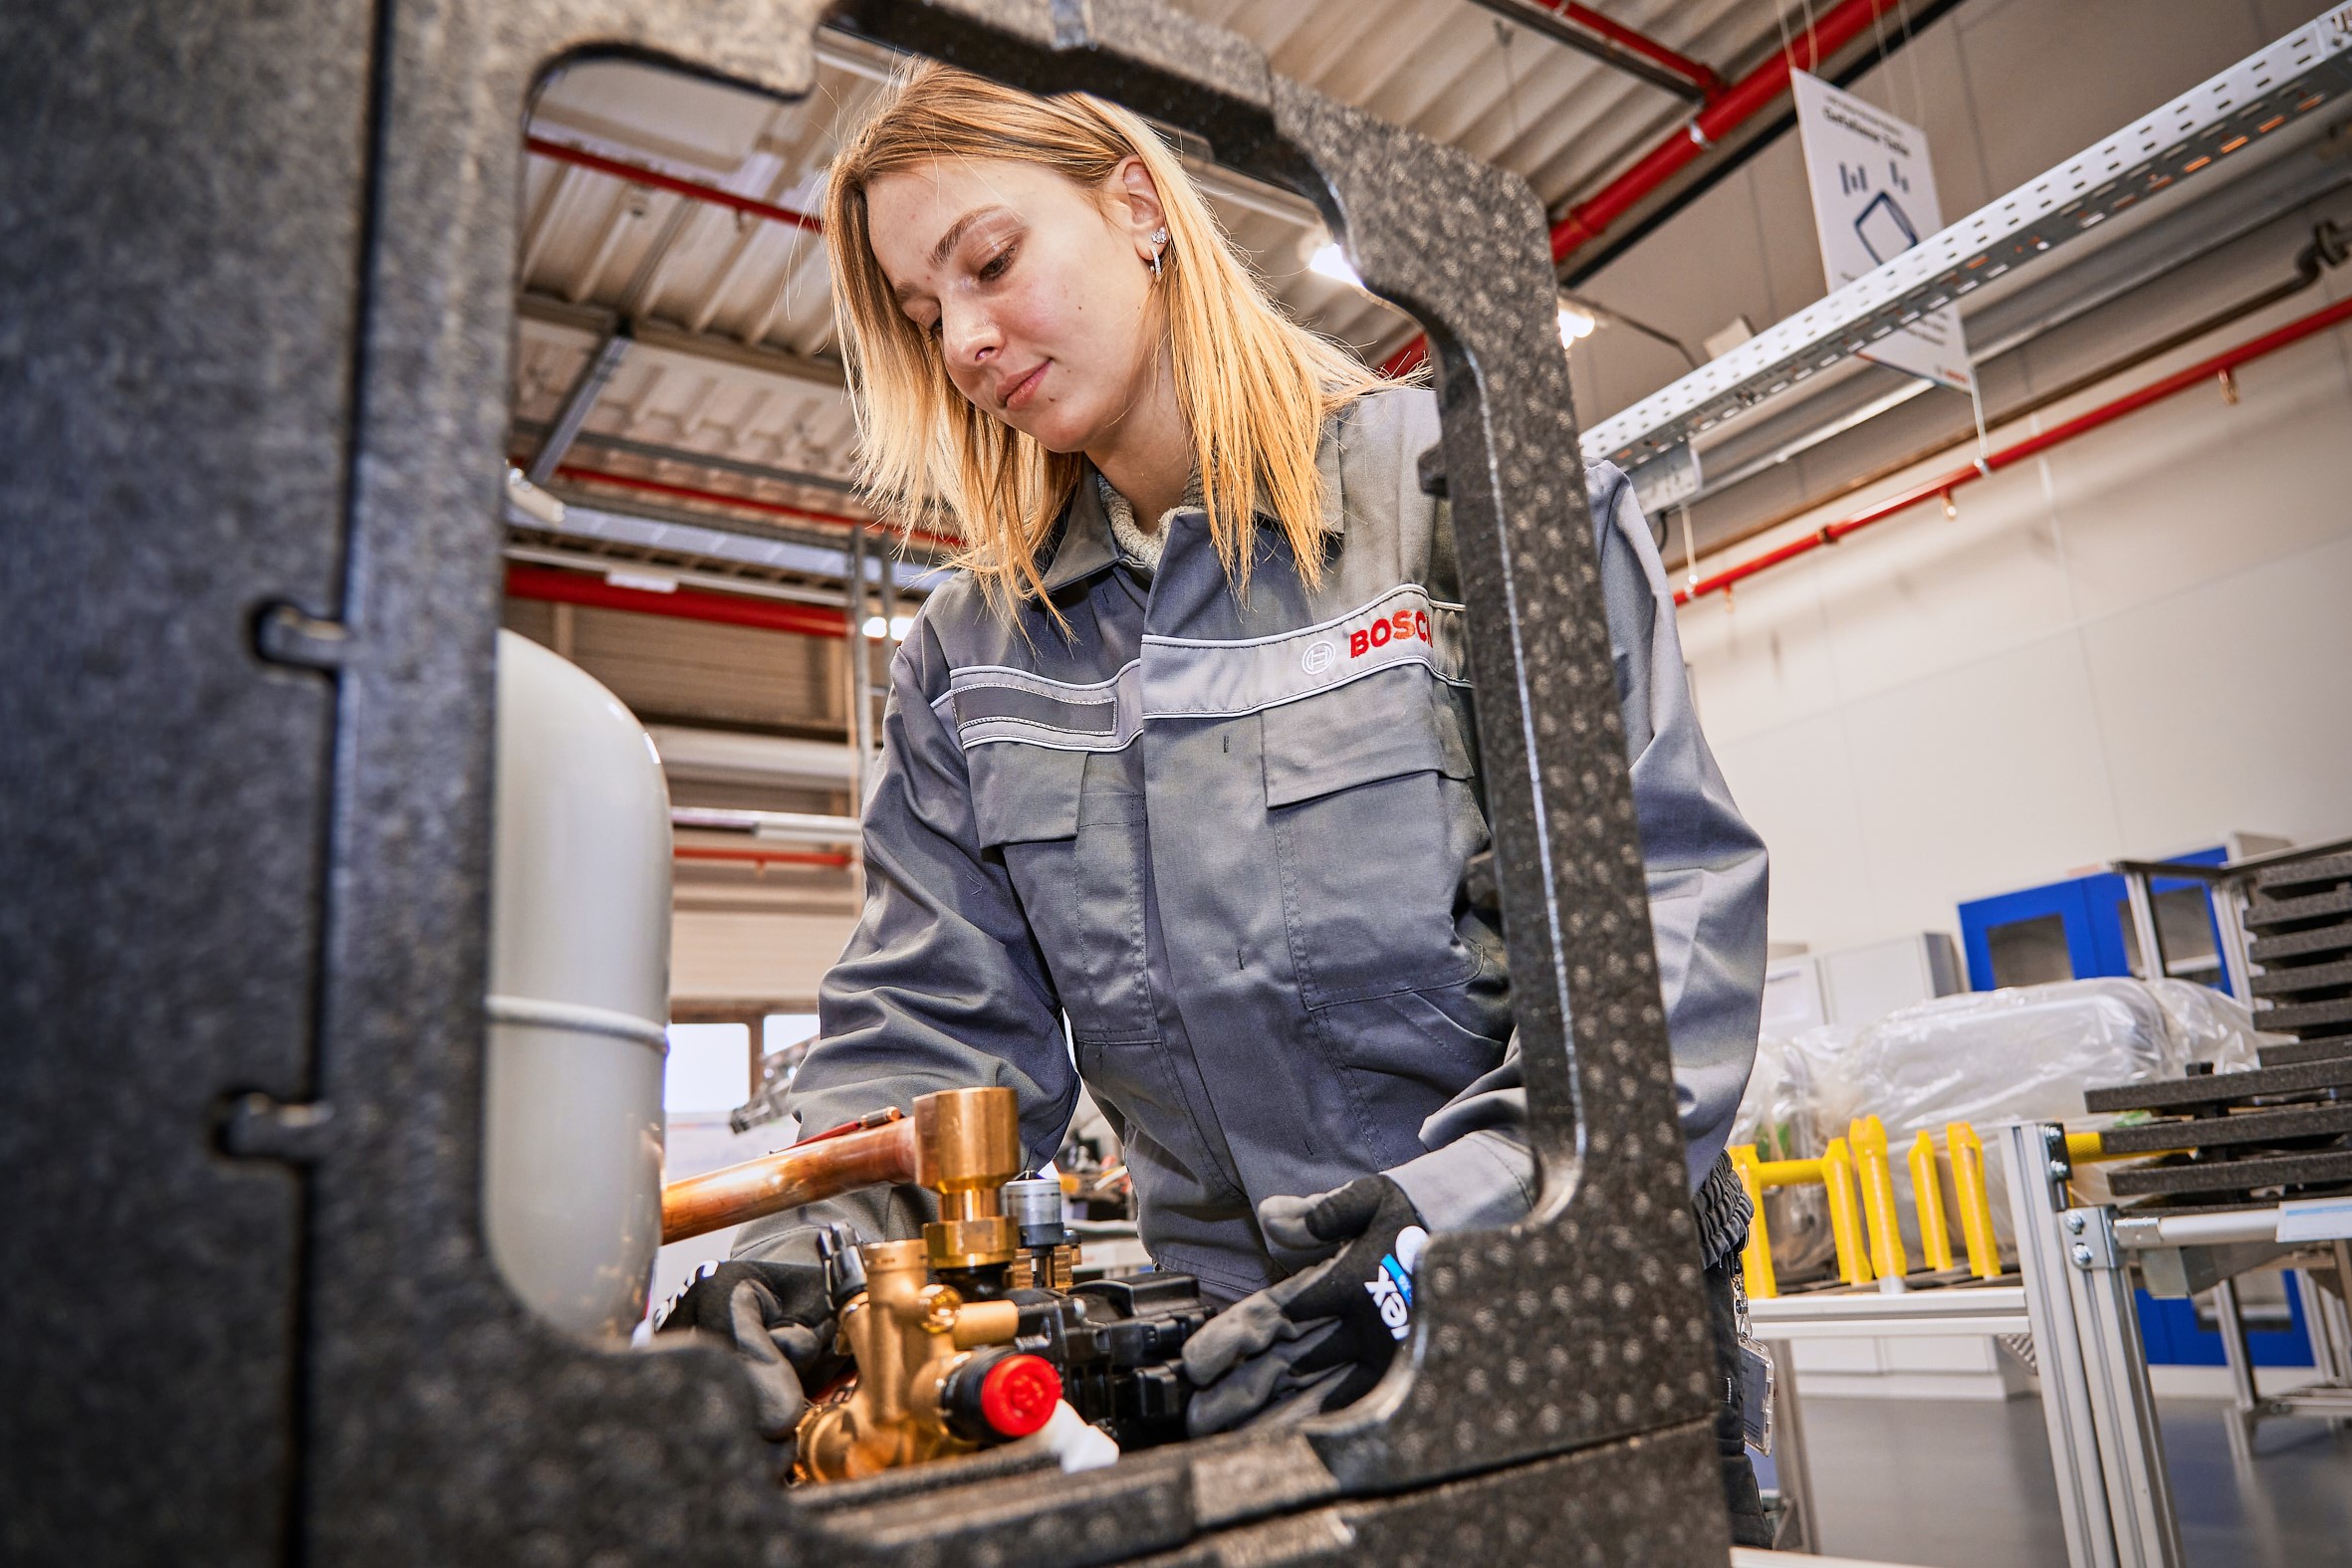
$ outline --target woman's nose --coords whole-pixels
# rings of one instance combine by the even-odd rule
[[[976,368],[989,362],[1001,351],[1001,338],[983,312],[949,310],[944,317],[943,333],[949,363]]]

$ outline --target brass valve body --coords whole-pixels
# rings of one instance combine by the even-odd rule
[[[1011,1262],[1019,1246],[1019,1229],[1003,1213],[999,1189],[1022,1173],[1023,1159],[1016,1094],[1007,1087],[940,1091],[917,1098],[913,1104],[917,1183],[939,1195],[942,1217],[925,1228],[925,1244],[930,1267],[937,1269],[971,1268]]]
[[[941,1398],[942,1384],[975,1347],[1011,1342],[1018,1330],[1019,1307],[1009,1301],[966,1302],[952,1287],[929,1283],[925,1242],[895,1241],[860,1246],[867,1288],[843,1306],[839,1323],[859,1369],[856,1386],[848,1398],[811,1409],[799,1425],[797,1469],[803,1479],[828,1481],[871,1475],[888,1469],[975,1451],[979,1446],[948,1427]]]

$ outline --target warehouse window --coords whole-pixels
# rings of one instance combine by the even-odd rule
[[[671,1115],[728,1111],[745,1102],[751,1082],[750,1029],[742,1022],[714,1023],[672,1023],[667,1030],[669,1045],[664,1074],[664,1110]]]

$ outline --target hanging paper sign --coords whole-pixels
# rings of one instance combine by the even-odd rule
[[[1927,146],[1919,129],[1806,73],[1794,73],[1792,83],[1802,146],[1828,286],[1832,292],[1876,269],[1943,227]],[[1957,309],[1948,307],[1924,316],[1860,350],[1862,357],[1960,390],[1971,388],[1972,376]]]

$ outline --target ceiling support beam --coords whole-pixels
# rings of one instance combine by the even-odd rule
[[[547,486],[567,456],[601,393],[625,357],[634,340],[626,320],[615,322],[582,365],[531,460],[526,476],[534,485]]]
[[[1474,0],[1485,9],[1657,88],[1694,103],[1707,104],[1727,91],[1727,83],[1710,67],[1572,0]]]
[[[852,479],[749,461],[691,448],[669,446],[596,432],[582,431],[573,438],[574,447],[612,452],[660,463],[673,463],[738,476],[780,486],[801,487],[854,496],[858,488]],[[512,429],[519,441],[544,440],[551,427],[528,419],[515,419]]]
[[[608,157],[533,134],[525,139],[527,148],[532,154],[588,169],[612,177],[755,216],[765,220],[811,232],[822,232],[822,221],[813,216],[712,185],[671,175],[644,165]]]
[[[552,477],[565,483],[608,486],[677,500],[744,509],[770,515],[847,529],[874,528],[891,537],[902,535],[909,541],[943,550],[962,550],[963,541],[913,528],[902,530],[894,524],[880,520],[820,511],[769,500],[601,470],[567,466],[559,468]]]
[[[631,323],[631,332],[638,349],[671,353],[778,376],[812,385],[838,389],[845,385],[845,376],[837,360],[811,357],[772,346],[752,344],[714,334],[690,332],[647,319]],[[602,338],[618,320],[616,313],[600,307],[580,305],[534,291],[519,294],[516,313],[522,320]]]
[[[1550,252],[1555,265],[1601,236],[1641,199],[1787,93],[1793,73],[1812,70],[1862,36],[1882,15],[1895,9],[1899,0],[1843,0],[1822,15],[1817,25],[1794,32],[1788,44],[1708,103],[1686,126],[1665,138],[1592,197],[1571,207],[1550,229]]]
[[[1601,238],[1647,198],[1778,101],[1787,92],[1793,71],[1812,71],[1860,38],[1885,13],[1895,9],[1900,0],[1842,0],[1833,8],[1726,90],[1708,101],[1693,118],[1663,138],[1593,196],[1572,206],[1549,230],[1549,249],[1555,267],[1579,250]],[[1408,373],[1427,359],[1427,338],[1417,336],[1383,362],[1382,370],[1391,376]]]
[[[511,598],[569,604],[746,627],[805,636],[843,639],[847,628],[839,608],[686,588],[665,592],[620,586],[588,573],[517,562],[507,567],[506,593]]]

